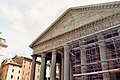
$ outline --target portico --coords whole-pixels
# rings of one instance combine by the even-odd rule
[[[51,62],[51,66],[50,80],[90,80],[94,79],[94,76],[101,80],[111,80],[111,76],[112,72],[118,72],[118,68],[115,68],[115,70],[112,70],[114,69],[108,66],[113,64],[110,62],[114,60],[118,60],[119,56],[115,55],[118,57],[116,59],[112,56],[114,53],[111,53],[111,57],[108,57],[107,53],[109,53],[107,48],[109,48],[105,46],[110,46],[106,44],[111,41],[114,46],[115,47],[117,40],[119,40],[120,20],[120,9],[120,1],[117,2],[109,3],[102,4],[92,5],[81,7],[76,7],[68,9],[68,10],[59,17],[56,21],[33,42],[30,46],[33,50],[33,58],[31,76],[31,80],[34,80],[35,68],[35,62],[37,57],[41,57],[41,64],[40,71],[41,69],[40,76],[40,80],[45,80],[46,70],[46,64],[48,60]],[[57,67],[59,67],[59,74],[56,74],[56,64],[61,64]],[[117,48],[115,48],[115,53],[115,54],[119,54]],[[112,34],[112,36],[110,35],[112,37],[107,36],[108,34]],[[113,79],[117,80],[119,79],[115,78]],[[91,67],[96,69],[90,69],[92,68]],[[113,9],[114,7],[114,11],[113,13]]]
[[[56,80],[57,76],[59,77],[58,80],[63,80],[63,74],[64,76],[68,76],[68,75],[70,71],[69,70],[69,56],[68,58],[69,55],[67,51],[68,51],[66,46],[63,46],[65,47],[61,47],[60,49],[52,49],[51,51],[45,52],[41,54],[41,67],[40,71],[41,69],[40,76],[40,80],[45,80],[46,68],[46,64],[47,60],[50,60],[51,64],[51,73],[50,76],[51,74],[50,80]],[[33,66],[32,64],[32,69],[31,74],[34,76],[31,76],[31,80],[34,80],[35,68],[35,64],[34,66],[37,57],[40,57],[38,55],[34,55],[32,56],[33,58],[33,63],[32,61]],[[56,77],[56,63],[59,63],[61,65],[59,66],[60,68],[59,75],[58,73]],[[70,77],[65,77],[65,79],[68,79]],[[68,64],[65,66],[63,65]],[[66,48],[65,49],[65,50],[62,49]],[[66,53],[66,55],[63,54]],[[64,56],[64,60],[63,58]],[[63,71],[64,69],[64,73]]]

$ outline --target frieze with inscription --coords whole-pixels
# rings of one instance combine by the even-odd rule
[[[34,49],[34,53],[40,53],[51,50],[51,49],[56,48],[62,46],[63,46],[69,42],[73,41],[77,39],[81,39],[81,38],[91,34],[94,34],[95,33],[111,27],[115,25],[120,24],[120,17],[118,17],[113,19],[107,20],[103,20],[103,21],[93,25],[85,26],[83,28],[74,30],[72,31],[57,37],[47,41],[39,45],[34,48],[32,49]]]
[[[87,24],[91,23],[91,22],[102,18],[103,17],[108,17],[106,16],[111,15],[115,13],[120,12],[120,8],[114,7],[116,8],[112,8],[108,9],[108,8],[103,9],[87,10],[82,10],[84,11],[79,10],[71,11],[65,15],[62,19],[58,20],[59,21],[55,23],[57,24],[54,24],[51,28],[47,30],[41,38],[37,41],[35,45],[36,45],[50,39],[62,34],[63,34],[74,29],[75,28],[79,28],[79,27],[84,25]]]

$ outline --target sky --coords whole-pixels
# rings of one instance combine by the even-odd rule
[[[92,4],[102,3],[107,2],[118,1],[120,0],[0,0],[0,32],[2,32],[1,36],[6,39],[6,44],[9,46],[4,50],[3,55],[5,56],[0,56],[0,59],[10,58],[16,55],[24,56],[29,58],[32,53],[33,52],[31,48],[29,48],[29,46],[44,30],[52,24],[52,22],[56,20],[61,14],[69,8],[72,7],[87,5]]]

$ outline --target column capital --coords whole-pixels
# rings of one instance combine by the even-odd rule
[[[79,41],[79,45],[83,45],[85,41],[86,40],[80,39]]]
[[[56,53],[56,49],[52,49],[52,54],[56,55],[57,51]]]
[[[42,53],[41,56],[43,58],[47,57],[46,56],[46,53]]]
[[[104,39],[104,37],[102,33],[99,33],[97,36],[97,37],[99,41]]]
[[[66,44],[62,47],[67,48],[69,48],[69,46],[70,45]]]
[[[38,57],[37,54],[30,55],[34,58],[37,58]]]

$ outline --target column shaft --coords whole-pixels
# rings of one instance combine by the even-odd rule
[[[61,57],[62,55],[61,60],[62,58],[61,65],[62,63],[61,70],[61,80],[64,80],[64,59],[62,54]]]
[[[46,65],[45,67],[46,63],[46,60],[45,59],[46,55],[44,54],[42,54],[41,61],[41,67],[40,71],[41,69],[40,74],[40,80],[45,80],[45,69]]]
[[[87,73],[87,64],[86,66],[87,62],[86,59],[87,61],[86,55],[86,51],[85,46],[82,45],[80,48],[81,54],[81,73]],[[85,76],[80,77],[83,79],[81,80],[86,80],[87,77]]]
[[[87,64],[86,60],[86,56],[85,47],[81,46],[83,47],[80,47],[81,55],[81,66],[82,64],[81,69],[81,73],[83,73],[87,72],[87,68],[86,64]]]
[[[99,42],[100,40],[99,44],[100,54],[101,62],[102,70],[105,71],[103,70],[108,70],[108,65],[106,55],[106,49],[105,51],[106,47],[105,49],[105,44],[103,40],[104,39],[102,34],[99,34],[98,36]],[[110,76],[109,73],[103,73],[102,76],[103,76],[103,80],[110,80]]]
[[[104,42],[100,42],[99,44],[100,54],[101,61],[102,63],[101,64],[103,72],[104,70],[108,70],[108,65],[106,57],[106,52],[105,54],[106,49],[105,51],[105,46]],[[109,73],[103,73],[103,80],[110,80],[110,76]]]
[[[32,57],[33,57],[32,61],[32,65],[31,72],[30,80],[35,80],[35,74],[36,62],[37,56],[33,55]]]
[[[70,57],[70,65],[69,63],[70,67],[70,80],[73,80],[73,70],[72,59]]]
[[[69,76],[70,71],[68,70],[70,69],[69,66],[70,68],[69,63],[69,49],[68,51],[69,48],[66,44],[64,47],[64,80],[70,80],[70,74]]]
[[[57,55],[56,50],[52,50],[52,62],[51,69],[51,73],[50,80],[56,80],[56,53]]]
[[[86,54],[86,50],[84,45],[82,44],[84,44],[84,40],[80,40],[79,42],[80,48],[80,53],[81,65],[81,73],[86,73],[87,71],[87,65],[86,67],[87,62],[86,59],[87,61]]]

